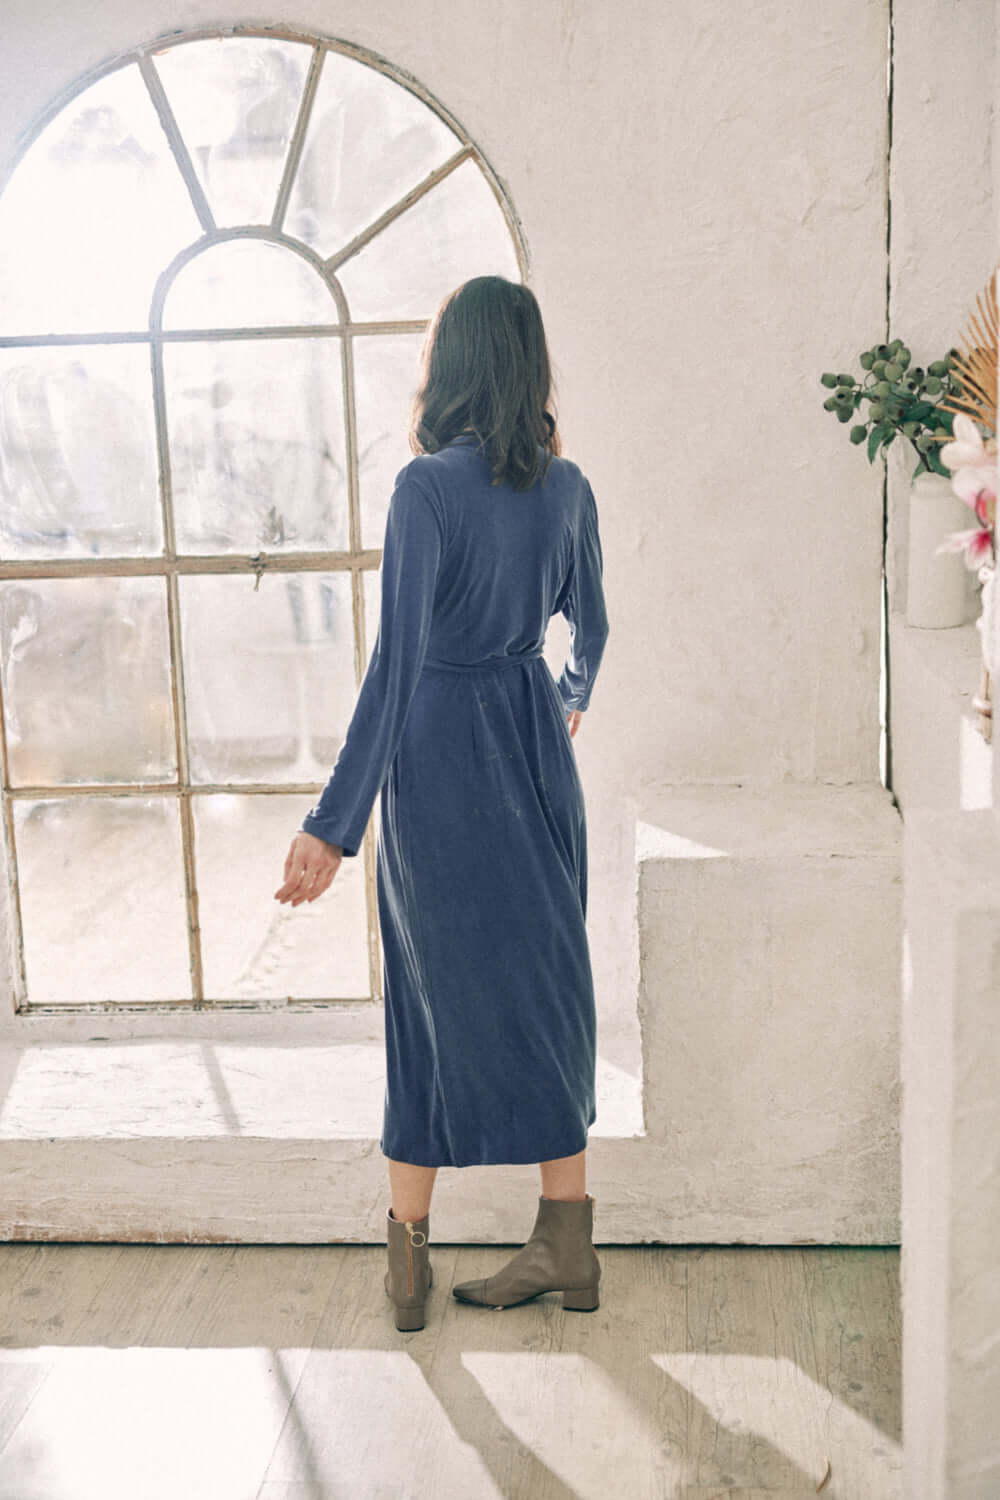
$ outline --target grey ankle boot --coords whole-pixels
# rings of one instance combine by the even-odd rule
[[[424,1325],[424,1302],[434,1279],[428,1252],[429,1214],[418,1221],[399,1221],[394,1218],[390,1207],[386,1210],[388,1266],[384,1281],[386,1291],[394,1303],[396,1329],[404,1331],[420,1330]]]
[[[549,1291],[562,1290],[562,1307],[569,1309],[591,1311],[599,1306],[600,1263],[592,1245],[594,1199],[589,1195],[581,1202],[550,1199],[540,1195],[534,1228],[526,1244],[500,1271],[487,1278],[460,1283],[453,1287],[453,1295],[461,1301],[494,1307],[508,1307]]]

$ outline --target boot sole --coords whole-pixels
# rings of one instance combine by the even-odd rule
[[[574,1290],[566,1290],[562,1292],[562,1307],[567,1310],[592,1311],[599,1309],[599,1292],[597,1287]],[[507,1304],[493,1304],[466,1297],[453,1289],[455,1299],[467,1305],[487,1307],[493,1310],[502,1310],[507,1307],[521,1306],[557,1288],[541,1290],[529,1296]]]

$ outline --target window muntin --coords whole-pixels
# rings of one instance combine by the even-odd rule
[[[37,132],[0,196],[0,627],[4,648],[0,756],[18,952],[18,1009],[316,1002],[378,995],[380,976],[374,869],[376,812],[363,849],[315,907],[279,908],[272,891],[288,842],[335,760],[378,626],[380,548],[393,476],[409,457],[404,432],[424,327],[441,294],[467,276],[491,272],[519,278],[524,265],[514,223],[486,163],[453,120],[382,64],[340,44],[239,28],[142,48],[81,87]]]

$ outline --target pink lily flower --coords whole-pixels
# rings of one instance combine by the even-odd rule
[[[980,467],[989,463],[989,456],[986,445],[977,427],[970,417],[963,413],[955,414],[953,422],[954,440],[943,445],[939,451],[942,464],[952,471],[967,467]],[[995,440],[992,445],[995,453],[996,446]]]
[[[935,549],[935,553],[954,552],[965,551],[965,566],[973,572],[985,563],[990,563],[993,559],[993,545],[991,532],[984,528],[978,527],[967,530],[952,533]]]
[[[994,560],[994,537],[997,515],[997,441],[992,438],[985,441],[970,417],[960,413],[955,416],[953,424],[955,440],[943,445],[940,450],[941,463],[952,471],[952,490],[974,513],[980,525],[971,529],[952,533],[935,549],[935,553],[952,552],[965,552],[965,566],[972,571]]]
[[[997,465],[982,464],[978,466],[961,467],[952,476],[952,488],[955,494],[973,509],[981,526],[994,527],[996,518]]]

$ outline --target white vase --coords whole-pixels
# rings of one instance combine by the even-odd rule
[[[950,478],[926,470],[915,476],[910,488],[906,620],[909,625],[924,628],[948,628],[962,625],[966,619],[968,585],[963,553],[936,553],[935,549],[952,532],[969,528],[975,521],[969,509],[952,490]]]

